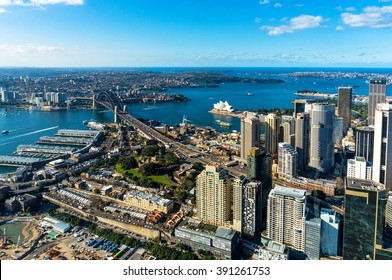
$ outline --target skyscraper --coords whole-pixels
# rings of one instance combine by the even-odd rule
[[[310,160],[310,115],[307,113],[299,113],[296,118],[295,133],[295,148],[298,153],[298,167],[300,171],[306,170]]]
[[[306,198],[306,191],[290,188],[280,186],[276,186],[270,193],[268,198],[267,215],[267,233],[268,237],[277,242],[291,244],[297,250],[304,252],[305,248],[305,220]]]
[[[306,220],[305,225],[306,230],[305,231],[305,253],[311,261],[312,260],[318,260],[320,259],[321,239],[321,219],[319,218],[312,218],[308,220]]]
[[[376,183],[372,181],[366,180],[348,178],[345,193],[345,213],[343,235],[343,259],[348,260],[354,260],[359,259],[363,260],[370,259],[376,259],[376,250],[382,248],[383,242],[383,238],[385,211],[386,201],[388,193],[381,184]]]
[[[241,232],[244,236],[252,238],[258,237],[261,232],[262,226],[262,183],[257,181],[251,182],[245,179],[237,179],[234,181],[233,192],[234,197],[233,202],[233,225],[236,230]]]
[[[256,180],[262,182],[262,204],[261,202],[262,208],[262,225],[266,225],[267,208],[267,204],[268,196],[272,188],[272,157],[263,150],[259,149],[260,148],[253,147],[248,158],[248,172],[247,176],[248,180]]]
[[[279,143],[278,146],[278,167],[279,177],[285,178],[289,179],[297,176],[298,174],[298,154],[297,152],[290,144],[286,143]]]
[[[366,161],[372,162],[373,160],[374,138],[374,127],[362,126],[364,127],[357,127],[356,130],[355,144],[356,152],[356,156],[363,157],[364,157]]]
[[[226,172],[222,167],[210,166],[207,165],[203,171],[197,176],[196,183],[196,199],[197,217],[202,221],[208,224],[216,225],[217,226],[226,225],[230,219],[231,207],[231,190],[230,181]]]
[[[373,168],[373,180],[382,184],[386,187],[387,190],[392,191],[392,133],[392,105],[385,103],[377,104],[375,114],[374,141]]]
[[[368,125],[371,126],[375,125],[375,113],[377,104],[381,103],[385,103],[386,99],[386,80],[370,80],[369,85],[369,91],[368,112]]]
[[[347,130],[350,127],[351,119],[352,95],[352,88],[350,87],[339,87],[338,90],[338,117],[342,117],[343,119],[343,134],[346,134]]]
[[[241,157],[246,160],[248,156],[252,147],[260,147],[260,121],[256,114],[251,112],[246,112],[244,113],[245,117],[241,119]]]
[[[316,103],[317,104],[312,104],[310,121],[311,123],[311,130],[310,153],[310,160],[309,167],[310,167],[318,171],[327,173],[331,171],[334,165],[334,152],[333,129],[333,125],[335,114],[335,105],[322,104]]]
[[[269,113],[265,119],[266,124],[265,135],[265,146],[266,152],[272,155],[277,155],[278,137],[279,137],[280,119],[277,115],[273,113]]]
[[[334,210],[322,208],[320,213],[321,223],[321,254],[324,256],[337,256],[338,252],[339,228],[339,223],[336,214]]]

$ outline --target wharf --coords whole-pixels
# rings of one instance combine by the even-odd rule
[[[48,136],[44,136],[39,138],[39,140],[35,143],[39,144],[56,145],[78,146],[86,146],[92,143],[94,139],[89,138],[75,137],[68,137]]]
[[[244,117],[242,111],[235,111],[231,112],[217,109],[213,109],[208,111],[210,113],[219,115],[235,117],[240,119]]]

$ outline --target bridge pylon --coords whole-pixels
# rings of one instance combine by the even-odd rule
[[[92,101],[92,109],[95,110],[96,109],[96,105],[95,94],[91,97],[93,98]]]
[[[117,116],[118,108],[117,104],[114,108],[114,123],[117,123]]]

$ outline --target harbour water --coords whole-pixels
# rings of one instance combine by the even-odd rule
[[[220,131],[228,132],[241,129],[239,119],[227,116],[214,115],[208,112],[218,100],[227,101],[236,109],[241,110],[265,108],[269,109],[276,108],[292,108],[292,100],[299,97],[294,94],[298,90],[308,89],[326,93],[337,93],[338,86],[355,86],[353,94],[368,95],[367,77],[340,77],[334,78],[312,77],[298,77],[287,74],[291,72],[320,71],[330,71],[374,73],[387,73],[392,74],[392,69],[316,69],[294,68],[236,68],[232,69],[218,69],[214,72],[245,77],[283,79],[285,83],[233,83],[221,84],[217,87],[170,89],[166,93],[173,93],[182,94],[192,101],[179,103],[135,104],[127,104],[128,112],[136,117],[158,120],[169,125],[180,123],[185,115],[190,123],[212,127]],[[0,108],[0,131],[9,130],[9,134],[0,135],[0,155],[9,155],[16,150],[17,146],[21,144],[34,144],[41,136],[52,135],[59,129],[87,129],[82,123],[85,120],[94,119],[100,122],[109,122],[113,120],[113,114],[109,111],[94,111],[90,110],[82,111],[63,111],[47,112],[29,111],[21,109]],[[157,71],[167,72],[182,71],[190,71],[190,69],[168,69],[153,69]],[[231,128],[220,126],[217,120],[232,124]],[[10,172],[11,168],[0,167],[0,173]],[[392,91],[388,85],[387,95],[392,95]]]

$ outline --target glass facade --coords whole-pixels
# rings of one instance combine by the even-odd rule
[[[363,181],[357,180],[350,180],[352,184],[346,187],[345,202],[345,214],[343,234],[343,259],[348,260],[358,260],[375,259],[376,248],[382,248],[385,213],[386,200],[387,196],[387,191],[378,189],[377,187],[362,184],[364,180]]]

